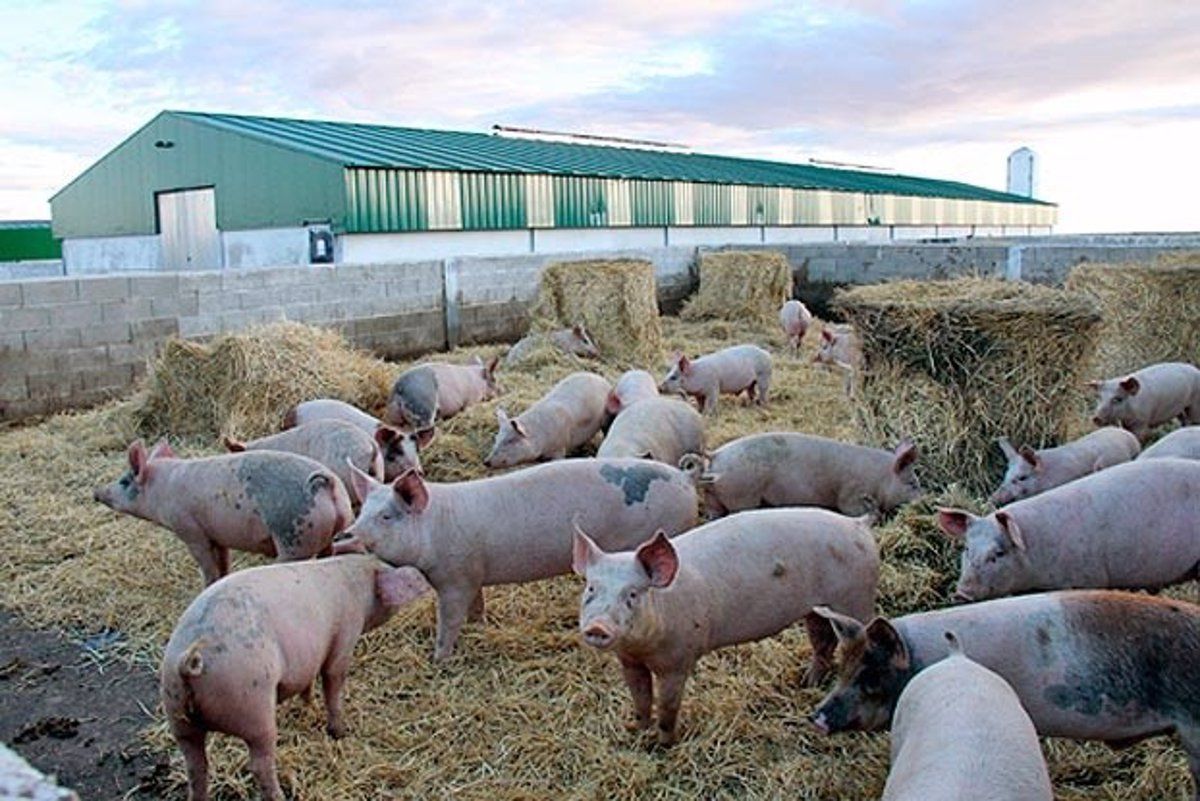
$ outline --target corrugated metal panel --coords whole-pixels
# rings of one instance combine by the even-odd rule
[[[608,210],[608,225],[626,227],[630,225],[632,220],[630,189],[629,182],[611,179],[606,182],[605,188]]]
[[[795,222],[796,211],[795,206],[796,194],[795,190],[783,188],[778,191],[778,205],[777,224],[782,225],[789,225]]]
[[[466,230],[486,230],[523,228],[527,226],[527,204],[526,183],[522,176],[507,174],[477,173],[464,173],[461,177],[462,228]]]
[[[635,226],[662,226],[674,224],[675,194],[675,186],[667,182],[638,180],[629,182],[631,209],[631,224]]]
[[[426,193],[428,226],[429,230],[454,230],[462,228],[463,221],[462,214],[460,173],[432,171],[424,173]]]
[[[780,189],[773,187],[748,187],[746,195],[746,219],[749,224],[758,225],[776,225],[779,221],[779,204]]]
[[[366,169],[345,170],[345,180],[347,196],[347,209],[346,230],[355,233],[428,230],[428,212],[425,173],[410,171]]]
[[[554,180],[554,207],[555,227],[566,228],[591,227],[604,227],[607,223],[607,205],[603,180],[579,177],[564,177],[556,176]]]
[[[689,226],[695,224],[695,195],[694,186],[687,182],[674,182],[672,185],[674,206],[673,210],[674,224],[684,226]]]
[[[549,228],[554,226],[554,193],[553,180],[550,176],[540,175],[525,175],[526,189],[526,207],[527,223],[529,227],[538,228]]]
[[[748,223],[749,219],[749,187],[739,185],[735,185],[730,188],[730,215],[729,222],[734,225],[744,225]]]
[[[219,269],[222,265],[220,240],[216,222],[216,206],[214,189],[209,188],[159,193],[156,198],[164,268],[172,270],[190,270]]]
[[[693,184],[694,206],[694,224],[702,226],[723,225],[731,225],[733,217],[732,212],[732,193],[733,187],[727,185],[711,184]]]

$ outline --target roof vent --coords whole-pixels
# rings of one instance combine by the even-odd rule
[[[552,131],[533,128],[496,124],[491,127],[495,136],[570,143],[666,151],[671,152],[690,152],[691,148],[684,144],[660,142],[649,140],[581,133]]]

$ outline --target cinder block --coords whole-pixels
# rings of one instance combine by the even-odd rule
[[[38,331],[28,331],[24,333],[26,351],[45,350],[58,350],[66,348],[77,348],[81,346],[81,332],[79,328],[51,328]]]
[[[99,368],[108,365],[107,346],[85,347],[56,351],[55,356],[56,370],[62,373],[74,373],[82,370]]]
[[[131,343],[116,343],[105,346],[105,360],[110,364],[131,364],[143,362],[156,356],[159,343],[154,341],[147,340]]]
[[[129,281],[128,277],[97,276],[78,278],[78,291],[80,300],[98,303],[125,299],[129,297]]]
[[[239,308],[234,292],[220,291],[201,291],[198,296],[197,314],[202,315],[218,314]]]
[[[124,323],[149,318],[153,316],[152,300],[147,297],[133,297],[101,303],[102,319],[105,323]]]
[[[282,288],[275,287],[249,291],[239,291],[230,298],[236,302],[231,304],[229,309],[251,310],[280,305],[283,301],[284,292]]]
[[[0,333],[0,359],[15,358],[24,352],[24,338],[22,332],[11,332],[9,333]]]
[[[78,300],[78,282],[74,279],[48,279],[44,280],[31,280],[21,283],[23,305],[29,307],[49,304],[68,303]]]
[[[112,365],[98,369],[79,371],[78,376],[79,382],[76,386],[85,392],[100,390],[119,390],[127,388],[133,384],[133,371],[131,365]]]
[[[175,296],[179,291],[179,276],[175,274],[162,274],[160,275],[138,275],[129,277],[129,292],[131,297],[138,298],[169,297]]]
[[[29,396],[26,376],[22,373],[6,372],[0,373],[0,401],[18,401],[27,400]]]
[[[183,316],[191,316],[199,313],[198,292],[181,292],[171,297],[153,298],[151,302],[152,313],[154,317]]]
[[[179,336],[188,339],[196,339],[213,336],[222,332],[221,314],[201,314],[193,317],[183,317],[179,319]]]
[[[36,330],[48,328],[50,324],[50,310],[42,306],[42,308],[16,308],[9,310],[0,310],[0,329],[9,332]]]
[[[27,375],[28,396],[31,400],[38,399],[60,399],[70,397],[73,391],[72,381],[68,377],[55,373],[43,373]]]
[[[105,322],[97,325],[93,325],[81,330],[81,344],[85,346],[98,345],[104,345],[131,342],[130,324],[126,322]]]
[[[280,302],[289,307],[301,304],[305,304],[317,302],[318,298],[318,286],[309,284],[302,284],[284,287],[279,289]]]
[[[160,339],[178,335],[179,327],[178,318],[172,317],[155,318],[133,322],[130,325],[131,340],[135,342],[147,338],[153,339],[158,338]]]
[[[7,282],[0,282],[0,308],[20,307],[22,303],[22,296],[21,287],[18,282]]]
[[[98,304],[90,302],[80,302],[51,307],[51,328],[72,327],[80,328],[96,324],[101,322],[101,308]]]

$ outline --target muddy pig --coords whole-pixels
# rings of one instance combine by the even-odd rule
[[[333,538],[351,523],[353,516],[346,488],[332,471],[312,459],[295,454],[271,451],[255,451],[192,459],[178,459],[164,440],[148,453],[140,439],[128,447],[129,470],[115,482],[95,489],[94,499],[116,510],[156,523],[179,535],[198,564],[207,585],[228,573],[230,548],[275,556],[281,561],[302,559],[329,553]]]
[[[736,394],[746,391],[748,398],[761,406],[767,403],[772,370],[771,355],[756,345],[740,345],[724,349],[693,360],[684,354],[678,354],[659,388],[661,392],[674,394],[683,393],[696,398],[703,413],[708,414],[716,411],[719,393]]]
[[[919,497],[922,491],[913,470],[918,455],[916,446],[905,440],[893,451],[846,443],[812,435],[786,432],[774,432],[747,436],[728,443],[714,452],[705,467],[702,459],[689,455],[680,464],[697,480],[709,515],[715,517],[731,512],[763,506],[819,505],[852,516],[867,514],[881,515]]]
[[[609,414],[615,417],[635,402],[643,399],[659,397],[658,385],[652,375],[644,370],[628,370],[620,376],[608,396],[607,407]]]
[[[340,420],[354,424],[373,438],[380,450],[383,461],[384,480],[391,480],[410,469],[421,469],[420,452],[428,447],[434,438],[436,430],[431,426],[415,431],[402,431],[344,402],[331,399],[319,399],[301,403],[291,409],[285,418],[284,429],[290,429],[310,422],[330,420]]]
[[[1059,447],[1036,450],[1024,444],[1018,451],[1007,439],[1001,438],[998,443],[1008,462],[1007,470],[1000,486],[990,498],[992,504],[1000,505],[1032,496],[1108,467],[1135,459],[1140,451],[1140,444],[1135,436],[1119,427],[1107,426]]]
[[[798,350],[805,334],[812,321],[812,315],[801,301],[793,299],[785,302],[781,308],[779,318],[781,326],[788,338],[789,344],[793,350]]]
[[[327,713],[327,732],[334,737],[343,736],[342,691],[359,635],[385,622],[395,611],[430,589],[422,576],[414,568],[390,568],[369,555],[349,555],[309,562],[248,568],[211,585],[191,603],[178,622],[164,652],[160,673],[162,703],[168,723],[186,761],[189,801],[202,801],[208,797],[206,738],[210,730],[230,734],[247,742],[251,769],[264,799],[283,799],[276,768],[276,703],[298,694],[309,695],[319,674]]]
[[[1182,458],[1196,460],[1200,460],[1200,426],[1186,426],[1169,433],[1147,448],[1141,454],[1139,459],[1171,458]]]
[[[955,801],[968,797],[977,801],[1053,801],[1051,783],[1034,726],[1012,688],[1000,676],[966,656],[953,633],[946,632],[950,655],[917,674],[900,694],[894,714],[891,737],[891,768],[881,801]]]
[[[526,359],[540,344],[547,342],[562,352],[586,358],[599,358],[600,354],[594,342],[582,324],[577,324],[571,327],[555,330],[548,333],[530,333],[513,345],[505,355],[505,365],[515,365]]]
[[[1153,428],[1177,418],[1183,426],[1200,424],[1200,368],[1188,363],[1175,362],[1150,365],[1125,377],[1089,382],[1099,395],[1093,418],[1095,425],[1119,425],[1129,430],[1144,442]]]
[[[547,459],[561,459],[590,441],[610,419],[605,405],[612,385],[601,376],[586,372],[576,372],[559,381],[549,392],[518,417],[510,419],[504,409],[496,409],[499,426],[492,450],[484,460],[484,465],[490,468],[500,468]]]
[[[273,435],[245,442],[225,437],[224,444],[228,451],[235,453],[249,451],[281,451],[306,456],[324,465],[340,479],[346,487],[350,486],[349,463],[381,480],[385,478],[382,454],[373,437],[355,425],[339,420],[317,420]],[[351,498],[352,505],[357,505],[356,499]]]
[[[744,512],[701,526],[670,542],[661,530],[631,553],[605,553],[578,527],[575,534],[573,570],[588,581],[581,600],[580,629],[586,645],[616,653],[634,702],[633,730],[650,727],[654,682],[658,683],[658,739],[661,744],[673,744],[684,686],[700,656],[721,647],[770,637],[809,614],[815,605],[824,604],[843,610],[873,610],[879,569],[877,548],[866,518],[853,519],[820,509],[779,509]],[[815,656],[805,683],[816,684],[831,667],[837,640],[827,636],[813,640]]]
[[[1114,591],[1062,591],[1001,599],[909,615],[891,621],[878,617],[868,624],[828,610],[822,610],[840,642],[841,656],[838,683],[815,710],[811,721],[824,733],[852,730],[879,731],[889,726],[897,699],[911,679],[949,654],[944,632],[954,631],[971,658],[1009,682],[1040,735],[1104,741],[1118,748],[1158,734],[1176,732],[1183,742],[1193,779],[1200,779],[1200,688],[1195,680],[1195,666],[1200,663],[1200,607],[1179,601]]]
[[[680,399],[657,396],[641,399],[626,408],[617,416],[597,451],[597,457],[619,457],[624,456],[651,459],[675,466],[686,453],[703,453],[705,448],[704,421],[702,416],[692,405]]]
[[[494,357],[485,365],[477,356],[472,364],[462,365],[434,362],[418,365],[407,370],[397,378],[388,400],[385,419],[390,424],[419,430],[433,426],[436,420],[451,418],[469,406],[495,397],[499,391],[495,375],[498,357]]]
[[[662,527],[670,536],[686,530],[696,523],[696,494],[690,479],[676,469],[653,462],[630,459],[573,459],[547,463],[479,480],[448,484],[428,483],[411,471],[390,484],[381,484],[355,471],[356,491],[367,499],[346,540],[337,543],[337,552],[367,549],[393,565],[411,565],[421,570],[438,592],[437,661],[449,657],[468,614],[476,620],[483,612],[482,586],[533,581],[570,572],[572,553],[571,521],[576,515],[603,548],[618,549],[635,548],[647,531]]]
[[[1200,462],[1177,459],[1156,459],[1124,463],[1006,506],[983,518],[965,511],[945,508],[938,511],[938,525],[952,538],[965,543],[956,595],[963,600],[977,600],[1028,591],[1075,588],[1140,588],[1152,590],[1195,578],[1200,559]]]

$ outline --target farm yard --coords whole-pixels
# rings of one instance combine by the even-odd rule
[[[295,699],[280,705],[279,771],[286,793],[299,799],[452,798],[873,798],[881,793],[890,764],[887,733],[821,736],[807,719],[829,687],[800,687],[812,653],[801,624],[765,641],[727,648],[702,657],[685,694],[679,743],[667,749],[622,728],[631,705],[615,659],[582,646],[577,626],[581,578],[566,576],[540,582],[488,587],[486,620],[466,625],[454,655],[445,663],[433,663],[434,615],[429,595],[359,641],[346,690],[347,738],[328,738],[322,706]],[[157,526],[117,514],[92,500],[92,489],[122,474],[130,441],[167,436],[181,457],[222,453],[220,435],[254,438],[275,430],[289,404],[305,397],[333,393],[379,414],[393,379],[412,362],[380,362],[327,331],[285,322],[218,339],[208,346],[170,345],[137,393],[93,410],[66,413],[0,432],[0,524],[9,534],[0,568],[0,604],[33,627],[58,629],[82,636],[110,631],[120,657],[155,670],[175,622],[202,586],[195,564],[178,538]],[[427,480],[444,483],[482,477],[500,406],[514,414],[527,408],[560,379],[577,370],[594,370],[613,382],[628,367],[643,367],[660,379],[673,350],[696,355],[743,343],[757,343],[774,356],[770,402],[762,408],[723,397],[718,414],[705,422],[709,450],[753,432],[798,431],[848,441],[863,441],[863,424],[890,414],[908,420],[868,380],[847,398],[840,373],[812,364],[822,322],[816,320],[798,353],[790,353],[777,322],[740,312],[731,320],[685,314],[662,318],[656,360],[613,353],[598,363],[544,348],[498,376],[503,393],[440,424],[437,436],[422,458]],[[937,506],[954,506],[980,513],[988,508],[980,481],[955,481],[953,471],[923,460],[949,459],[954,450],[923,447],[947,429],[911,432],[922,446],[917,475],[936,476],[926,495],[875,527],[882,562],[878,613],[896,616],[948,605],[958,570],[958,550],[934,524]],[[1058,799],[1183,799],[1193,792],[1184,753],[1173,740],[1159,737],[1122,750],[1058,739],[1041,740]],[[210,786],[215,799],[252,798],[256,794],[241,740],[210,737]],[[1089,374],[1047,378],[1073,386],[1052,398],[1066,426],[1052,433],[1060,441],[1090,431],[1090,400],[1077,386]],[[145,736],[150,749],[170,755],[169,791],[184,796],[184,767],[160,711]],[[185,369],[217,368],[217,353],[227,354],[226,387],[208,387]],[[1041,343],[1062,354],[1066,340],[1092,336],[1073,307],[1061,340]],[[435,356],[455,363],[502,354],[504,346],[483,345]],[[911,324],[928,341],[945,321],[936,315]],[[1169,597],[1198,600],[1194,583],[1166,591]],[[977,468],[999,476],[995,462],[975,454]],[[234,570],[266,561],[235,553]],[[336,387],[321,383],[338,372],[353,377]],[[872,435],[887,438],[898,432],[876,424]],[[1084,370],[1087,347],[1070,356]],[[1010,325],[1005,336],[1032,336]]]

